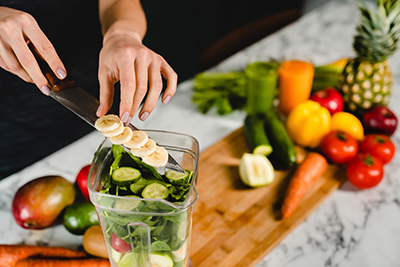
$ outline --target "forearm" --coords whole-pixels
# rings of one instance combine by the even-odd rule
[[[147,27],[145,15],[141,5],[140,0],[99,0],[99,18],[101,23],[103,36],[113,35],[114,33],[119,34],[124,34],[128,33],[137,34],[142,41],[146,32]]]

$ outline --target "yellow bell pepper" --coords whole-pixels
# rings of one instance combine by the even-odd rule
[[[331,116],[328,110],[317,102],[310,100],[308,100],[302,103],[301,103],[294,108],[290,113],[287,119],[286,124],[288,132],[293,140],[298,144],[302,146],[313,148],[317,147],[322,139],[326,134],[330,132],[331,128]]]
[[[364,137],[364,130],[363,126],[361,122],[357,117],[350,113],[341,111],[343,112],[338,112],[332,115],[332,121],[331,126],[332,130],[336,130],[345,132],[352,136],[358,140],[361,141]]]

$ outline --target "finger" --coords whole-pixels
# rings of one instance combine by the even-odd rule
[[[138,61],[136,61],[136,89],[134,97],[131,111],[132,117],[135,115],[141,104],[147,92],[148,88],[148,67],[149,69],[148,61],[142,60]],[[140,120],[144,120],[146,119],[148,115],[143,119],[139,116]],[[140,114],[143,115],[143,112]]]
[[[167,81],[167,85],[166,89],[163,94],[162,100],[163,104],[167,104],[171,98],[175,93],[176,92],[177,86],[178,77],[174,70],[170,67],[168,63],[164,61],[164,62],[161,66],[161,73],[163,76]]]
[[[163,86],[159,67],[151,65],[149,73],[149,91],[145,102],[141,110],[139,117],[142,121],[146,120],[155,107]]]
[[[53,46],[49,40],[46,36],[41,30],[36,22],[27,26],[28,30],[26,32],[27,36],[33,44],[38,52],[43,58],[47,63],[52,70],[55,75],[60,79],[64,79],[66,76],[66,70],[64,65],[60,59]]]
[[[0,67],[18,76],[26,82],[27,82],[31,83],[32,81],[31,77],[29,76],[19,63],[17,59],[14,56],[13,59],[14,61],[17,66],[16,70],[11,71],[8,66],[7,64],[2,57],[1,54],[5,54],[0,52]],[[0,50],[1,52],[1,48]]]
[[[97,116],[100,117],[106,114],[110,109],[111,108],[114,95],[114,88],[115,80],[107,74],[107,72],[101,68],[99,68],[99,76],[100,94],[99,98],[100,100],[100,104],[96,113]]]
[[[130,59],[123,61],[119,67],[120,75],[120,84],[121,88],[120,89],[121,93],[120,106],[120,117],[124,124],[129,123],[132,119],[131,113],[134,95],[135,95],[136,86],[136,82],[134,64],[133,59],[129,58]]]
[[[14,38],[10,43],[11,47],[15,54],[18,60],[21,65],[32,79],[36,85],[43,93],[48,94],[49,89],[47,80],[46,79],[41,71],[35,58],[25,42],[22,36],[19,36],[19,38]]]

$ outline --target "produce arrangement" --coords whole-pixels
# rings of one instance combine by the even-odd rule
[[[235,72],[234,76],[223,73],[203,73],[195,77],[193,103],[198,106],[200,112],[205,113],[216,109],[219,115],[225,115],[235,110],[243,110],[247,113],[243,128],[250,153],[244,153],[239,166],[239,174],[243,183],[251,187],[265,186],[272,183],[274,178],[273,170],[294,170],[282,209],[282,217],[287,218],[291,215],[309,186],[324,173],[329,163],[335,164],[344,169],[349,182],[360,189],[370,188],[378,185],[384,176],[384,165],[391,161],[396,151],[391,138],[397,127],[397,117],[388,107],[393,79],[387,58],[396,50],[400,31],[400,1],[378,1],[376,10],[370,9],[360,2],[361,22],[357,27],[357,34],[354,39],[353,47],[357,55],[354,59],[345,58],[327,65],[314,67],[311,72],[309,63],[302,60],[257,62],[248,65],[243,72]],[[221,108],[220,102],[205,101],[205,94],[217,93],[227,99],[236,99],[223,113],[219,112]],[[310,153],[304,160],[297,158],[296,145],[305,149]],[[233,80],[237,86],[232,90]]]

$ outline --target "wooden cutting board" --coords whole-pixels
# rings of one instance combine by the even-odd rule
[[[309,189],[296,210],[290,218],[284,220],[280,218],[280,209],[289,182],[295,168],[289,171],[276,171],[276,176],[274,182],[267,186],[259,188],[250,188],[242,184],[238,172],[238,166],[235,165],[244,152],[249,152],[242,129],[241,127],[200,154],[199,165],[199,173],[197,187],[199,198],[194,206],[193,227],[190,253],[194,267],[215,267],[254,266],[331,194],[341,185],[345,178],[344,172],[335,165],[330,165],[322,176]],[[299,157],[304,157],[307,153],[304,149],[297,148]]]

